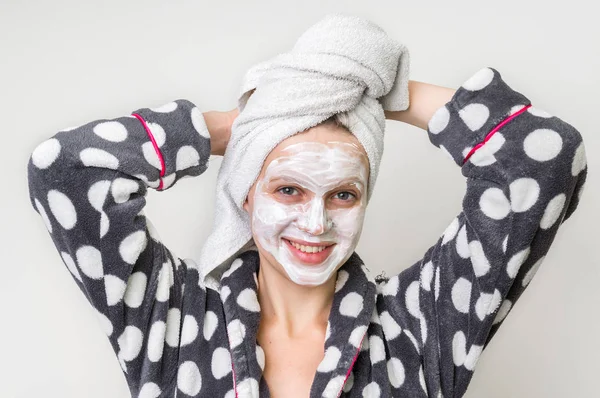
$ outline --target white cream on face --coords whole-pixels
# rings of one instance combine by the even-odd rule
[[[362,228],[365,213],[368,181],[368,166],[360,159],[366,157],[355,144],[340,142],[330,142],[326,144],[314,142],[306,142],[287,146],[281,155],[269,164],[263,177],[257,183],[255,191],[252,219],[253,234],[263,248],[269,252],[282,266],[292,281],[304,285],[319,285],[327,281],[336,270],[350,257],[358,242]],[[326,245],[333,244],[329,255],[318,264],[308,264],[297,256],[285,240],[307,242]],[[341,192],[354,192],[348,186],[352,187],[358,194],[352,205],[339,199],[337,195]],[[276,191],[285,187],[298,187],[295,192],[302,191],[301,196],[284,196]]]

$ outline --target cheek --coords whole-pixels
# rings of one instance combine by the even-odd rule
[[[290,224],[293,218],[292,215],[295,212],[287,206],[281,204],[269,198],[258,195],[255,197],[252,218],[253,231],[256,236],[267,238],[272,238],[279,234],[286,226]]]
[[[346,239],[357,240],[360,235],[362,229],[365,213],[364,205],[350,209],[344,209],[334,210],[330,212],[331,221],[333,222],[337,235]]]

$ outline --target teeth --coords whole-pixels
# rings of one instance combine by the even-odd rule
[[[289,241],[292,245],[292,246],[301,251],[307,253],[317,253],[322,251],[327,247],[325,246],[306,246],[298,244],[295,242]]]

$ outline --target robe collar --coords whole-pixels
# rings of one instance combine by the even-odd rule
[[[336,283],[324,347],[324,357],[315,374],[309,397],[337,397],[350,373],[357,357],[375,308],[376,296],[376,287],[375,282],[357,254],[353,253],[351,257],[341,266],[336,275]],[[264,364],[264,354],[256,340],[260,318],[260,309],[257,292],[258,284],[257,276],[260,264],[258,252],[248,251],[240,255],[222,275],[219,290],[224,309],[231,355],[236,398],[269,398],[268,388],[262,376]]]

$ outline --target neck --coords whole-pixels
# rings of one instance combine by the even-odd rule
[[[336,278],[332,277],[323,284],[316,286],[305,286],[296,284],[287,278],[284,270],[279,270],[261,255],[258,277],[258,298],[261,309],[261,327],[282,329],[290,337],[301,336],[310,331],[314,331],[316,327],[324,333],[326,327],[333,300]]]

